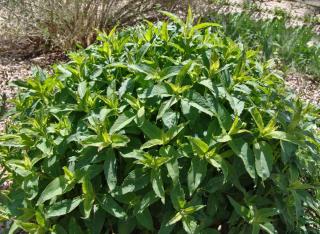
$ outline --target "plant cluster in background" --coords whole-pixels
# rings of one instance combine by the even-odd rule
[[[168,12],[164,12],[172,21],[146,24],[118,32],[114,29],[108,34],[100,34],[97,43],[84,50],[70,54],[70,62],[55,66],[53,74],[47,74],[41,70],[36,70],[33,77],[25,81],[16,82],[20,88],[6,133],[0,136],[0,162],[8,173],[6,179],[14,182],[10,188],[0,193],[0,218],[13,220],[10,232],[21,229],[29,233],[161,233],[257,233],[319,233],[319,171],[320,142],[316,121],[320,117],[314,107],[306,105],[285,90],[284,82],[268,64],[259,61],[259,50],[247,49],[224,35],[220,25],[215,23],[201,23],[194,25],[190,9],[186,22]]]
[[[259,20],[252,19],[250,15],[246,12],[224,15],[216,13],[212,13],[210,19],[223,25],[225,30],[226,35],[230,36],[232,39],[241,41],[246,48],[256,48],[261,50],[265,59],[276,58],[282,62],[282,69],[294,68],[301,72],[305,72],[312,75],[317,79],[320,79],[320,37],[314,33],[311,27],[307,26],[288,26],[289,18],[288,20],[288,15],[279,13],[274,18],[266,20],[261,19]]]

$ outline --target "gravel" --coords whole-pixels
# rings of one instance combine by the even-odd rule
[[[286,81],[286,85],[294,92],[304,100],[309,102],[319,107],[320,107],[320,82],[318,78],[318,82],[315,78],[305,74],[297,73],[291,73],[287,75]]]

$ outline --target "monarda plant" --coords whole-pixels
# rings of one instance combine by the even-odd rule
[[[15,82],[21,88],[14,102],[10,124],[0,138],[1,166],[6,169],[5,179],[13,182],[7,190],[1,190],[0,210],[1,218],[12,222],[10,234],[22,230],[29,233],[117,233],[121,234],[138,233],[194,233],[198,234],[233,233],[313,233],[319,232],[319,165],[320,143],[317,125],[318,115],[315,108],[300,101],[285,89],[283,79],[273,70],[272,65],[259,62],[259,51],[245,50],[242,46],[223,35],[219,25],[214,23],[199,23],[195,25],[190,9],[186,22],[167,12],[162,12],[170,18],[170,22],[149,23],[120,31],[114,30],[100,35],[97,43],[84,50],[70,54],[70,62],[55,66],[52,75],[37,69],[32,77],[24,81]]]

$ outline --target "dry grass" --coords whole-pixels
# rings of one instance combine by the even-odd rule
[[[95,41],[96,29],[103,30],[107,30],[117,24],[124,25],[133,24],[137,21],[145,17],[156,17],[156,12],[159,8],[170,10],[187,5],[191,1],[183,0],[166,0],[162,1],[158,0],[53,0],[49,1],[43,0],[26,0],[20,1],[4,0],[0,3],[2,7],[2,11],[0,15],[0,30],[2,38],[14,41],[21,38],[24,40],[35,40],[41,42],[45,41],[47,45],[64,49],[69,49],[78,43],[85,46]]]

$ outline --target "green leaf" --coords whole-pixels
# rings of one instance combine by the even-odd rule
[[[184,23],[179,17],[169,12],[165,11],[161,11],[159,12],[168,17],[174,22],[178,24],[182,27],[184,27],[185,24]]]
[[[186,216],[185,218],[184,216],[182,220],[183,228],[186,232],[190,234],[194,234],[198,232],[197,231],[198,226],[196,221],[193,217],[189,216]]]
[[[104,195],[98,198],[99,203],[104,210],[113,216],[117,218],[123,219],[127,217],[127,215],[123,208],[110,196],[107,194]]]
[[[141,149],[145,149],[150,148],[156,146],[163,145],[164,143],[162,139],[152,139],[144,143],[141,147]]]
[[[77,223],[74,217],[70,218],[70,220],[68,226],[68,234],[81,234],[83,233],[80,226]]]
[[[130,140],[127,136],[118,134],[113,134],[112,136],[111,134],[112,148],[116,148],[125,147]]]
[[[70,200],[68,199],[53,203],[53,204],[49,206],[45,213],[46,218],[56,217],[61,216],[67,214],[71,212],[78,207],[82,200],[80,197],[75,197],[74,199]]]
[[[41,227],[40,229],[39,225],[33,223],[18,221],[16,221],[16,224],[22,229],[28,233],[35,233],[39,232],[39,228],[41,231]]]
[[[207,172],[207,163],[206,161],[201,159],[198,157],[193,157],[191,161],[190,170],[189,168],[187,180],[188,178],[188,183],[189,195],[192,196],[192,195],[198,187],[202,181],[205,177]]]
[[[252,230],[251,234],[259,234],[260,232],[260,228],[258,224],[254,223],[252,226]]]
[[[119,220],[117,223],[118,229],[118,233],[116,234],[128,234],[133,232],[136,226],[136,220],[133,216],[132,218],[129,218],[125,220]]]
[[[162,218],[160,230],[159,230],[158,234],[170,234],[172,231],[174,227],[174,225],[169,225],[170,218],[172,217],[171,213],[172,212],[166,211],[163,218]]]
[[[177,75],[176,80],[176,84],[181,85],[179,86],[183,85],[183,82],[185,77],[189,72],[192,68],[192,66],[194,62],[192,60],[190,61],[184,65]]]
[[[142,189],[147,186],[150,182],[150,176],[147,174],[143,173],[143,171],[142,170],[138,168],[130,172],[129,174],[124,180],[121,186],[114,191],[115,194],[119,194],[123,195],[128,193],[137,191]]]
[[[191,144],[192,148],[194,152],[201,156],[206,154],[208,152],[209,148],[209,146],[203,141],[199,138],[189,137],[187,137],[189,141]]]
[[[170,97],[172,95],[169,91],[166,85],[162,84],[156,84],[144,90],[144,92],[140,94],[138,94],[138,97],[143,99],[147,98],[160,97],[164,98],[165,97]]]
[[[90,233],[101,233],[103,228],[104,228],[105,222],[106,222],[107,214],[104,210],[99,207],[100,208],[97,208],[90,219],[89,221],[88,219],[87,225]]]
[[[140,63],[142,59],[149,49],[151,45],[150,43],[147,43],[143,45],[139,50],[137,54],[137,56],[136,63]]]
[[[168,173],[171,178],[174,184],[178,179],[179,177],[179,167],[178,160],[174,158],[174,159],[171,160],[165,164],[168,171]]]
[[[116,120],[110,129],[109,133],[112,134],[119,131],[131,123],[135,118],[135,114],[131,112],[127,111],[123,113],[116,119]]]
[[[193,206],[190,206],[184,209],[184,214],[189,215],[194,213],[204,208],[205,207],[207,206],[204,205],[197,205]]]
[[[182,212],[178,212],[174,217],[169,220],[168,225],[170,226],[175,224],[180,221],[183,217],[181,213]]]
[[[144,159],[144,151],[140,150],[134,150],[131,152],[126,154],[122,153],[120,153],[123,158],[129,158],[133,159],[142,160]]]
[[[22,138],[18,135],[11,134],[7,134],[5,135],[0,135],[0,146],[15,147],[24,147],[25,145]]]
[[[166,21],[162,23],[161,29],[160,33],[161,39],[167,42],[169,40],[168,27],[168,21],[167,23]]]
[[[173,146],[169,145],[165,147],[161,147],[160,151],[159,152],[160,156],[167,158],[168,158],[172,159],[165,164],[168,171],[168,173],[174,184],[179,178],[179,166],[177,158],[179,157],[179,153],[175,150]]]
[[[93,205],[95,198],[94,190],[91,182],[87,176],[86,176],[83,181],[82,186],[83,197],[85,198],[83,200],[84,216],[85,214],[84,218],[89,218],[91,211],[93,207]]]
[[[193,27],[194,30],[198,30],[203,29],[209,27],[222,27],[220,24],[207,22],[205,23],[201,23],[194,26]]]
[[[263,132],[264,127],[264,123],[261,115],[258,109],[257,108],[254,108],[250,109],[250,112],[260,132]]]
[[[280,143],[281,147],[281,158],[283,162],[283,163],[287,163],[292,157],[294,157],[298,147],[294,144],[290,142],[282,141],[281,139]]]
[[[241,217],[247,221],[250,221],[252,217],[252,215],[250,211],[247,207],[241,205],[232,198],[233,197],[228,196],[229,201],[235,210],[236,213]]]
[[[147,194],[143,196],[142,200],[137,204],[135,213],[141,213],[152,204],[159,200],[158,196],[155,194],[153,190],[152,190],[147,193]]]
[[[79,83],[78,90],[78,94],[81,100],[82,99],[83,99],[87,92],[87,82],[85,81],[81,81],[83,82]]]
[[[220,156],[221,155],[215,154],[214,156],[206,160],[211,164],[211,165],[217,168],[222,169],[222,170],[224,177],[224,181],[228,181],[227,180],[229,173],[229,167],[230,167],[229,163]]]
[[[165,202],[165,193],[161,176],[161,174],[160,170],[152,170],[151,175],[151,177],[152,187],[155,193],[161,200],[164,205]]]
[[[138,73],[142,73],[147,75],[152,76],[157,73],[156,72],[151,66],[144,64],[128,64],[127,67],[131,70]]]
[[[240,116],[243,111],[245,104],[246,103],[242,101],[235,97],[233,97],[229,94],[226,94],[226,97],[229,102],[231,107],[234,111],[237,116]]]
[[[141,127],[142,131],[151,139],[162,139],[163,135],[163,133],[161,129],[160,129],[155,125],[148,121],[145,121]]]
[[[167,143],[172,140],[184,129],[187,124],[188,123],[184,123],[179,125],[174,126],[167,131],[165,135],[166,143]]]
[[[255,143],[253,149],[255,156],[255,165],[258,176],[260,176],[261,177],[263,181],[270,177],[272,169],[273,159],[273,151],[271,147],[268,143],[264,141],[260,141],[260,142]]]
[[[61,225],[57,224],[53,226],[53,230],[50,232],[53,234],[68,234],[66,231]]]
[[[266,232],[266,233],[270,234],[274,234],[278,233],[272,223],[269,222],[264,224],[259,224],[260,228]]]
[[[162,70],[161,71],[159,75],[160,76],[160,80],[163,81],[168,79],[169,78],[176,76],[180,71],[182,67],[182,66],[178,65],[180,66],[173,66],[167,67]]]
[[[188,105],[189,105],[199,110],[199,111],[204,113],[212,117],[214,115],[212,111],[211,112],[212,106],[211,108],[205,98],[198,93],[194,91],[190,91],[188,95],[186,100],[185,100]]]
[[[155,230],[154,229],[152,217],[148,208],[146,208],[142,213],[138,213],[136,216],[138,223],[148,230],[151,231]]]
[[[110,190],[114,190],[117,184],[117,172],[116,168],[117,162],[116,157],[113,150],[112,149],[108,149],[106,153],[106,158],[104,164],[104,174],[108,185]]]
[[[163,116],[170,108],[172,106],[178,101],[176,97],[171,97],[170,99],[162,103],[159,109],[157,117],[157,120],[163,117]]]
[[[55,178],[53,181],[48,184],[41,194],[37,202],[37,205],[39,205],[45,202],[46,201],[51,199],[59,195],[61,195],[71,190],[74,186],[74,184],[67,180],[64,176],[62,176]]]
[[[255,162],[254,155],[252,151],[249,146],[249,144],[242,139],[240,138],[236,138],[229,142],[228,143],[234,153],[241,158],[244,164],[246,170],[250,176],[251,178],[255,179],[256,177],[255,166]]]
[[[299,138],[292,134],[289,134],[285,132],[281,131],[272,131],[272,132],[266,134],[264,137],[269,138],[276,139],[293,143],[297,145],[299,145],[304,146],[305,142],[306,139],[302,138]]]
[[[173,188],[170,194],[171,202],[175,210],[179,211],[184,208],[186,204],[185,195],[185,194],[181,185],[179,181],[177,181],[177,182],[173,184]]]
[[[186,21],[186,26],[188,27],[192,26],[194,19],[191,6],[189,4],[188,9]]]

